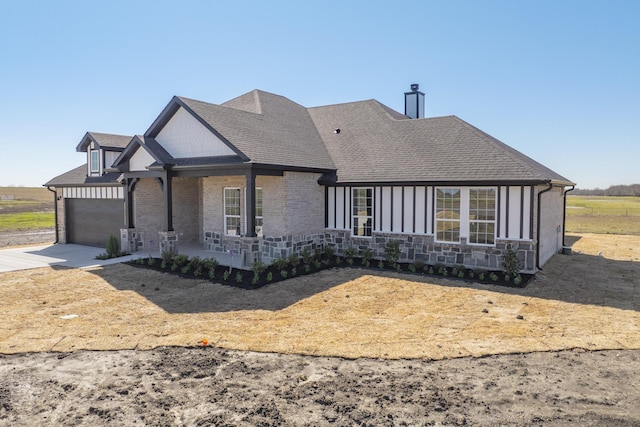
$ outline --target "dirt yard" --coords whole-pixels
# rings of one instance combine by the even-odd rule
[[[575,256],[556,256],[525,290],[354,269],[327,271],[250,291],[183,279],[152,271],[117,265],[89,271],[42,269],[0,275],[0,310],[3,314],[0,335],[0,399],[0,425],[498,425],[639,425],[638,387],[640,371],[640,236],[573,236]],[[122,350],[97,352],[77,350]]]

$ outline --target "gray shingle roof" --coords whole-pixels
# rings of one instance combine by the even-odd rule
[[[458,118],[453,116],[419,119],[412,119],[374,100],[306,108],[282,96],[255,90],[219,105],[176,96],[145,134],[132,141],[132,137],[88,132],[81,143],[94,140],[104,147],[125,147],[131,143],[119,158],[123,159],[133,154],[135,144],[144,145],[153,153],[158,165],[170,163],[178,167],[204,166],[225,163],[238,164],[243,162],[325,170],[337,170],[337,183],[400,182],[527,182],[552,181],[571,185],[568,179]],[[221,159],[206,158],[188,159],[174,159],[153,138],[181,105],[193,114],[234,149],[239,155]],[[111,173],[98,178],[87,178],[84,165],[51,180],[45,185],[89,185],[86,181],[99,179],[114,183],[119,174]]]
[[[312,121],[306,108],[281,96],[261,91],[255,90],[222,105],[211,104],[186,98],[177,98],[188,108],[201,118],[254,163],[310,168],[334,169],[334,165]]]
[[[420,119],[410,119],[393,111],[374,100],[311,108],[308,110],[337,168],[337,182],[409,182],[413,181],[432,182],[507,181],[542,181],[551,180],[569,183],[567,179],[505,144],[454,116]],[[340,133],[333,132],[339,127]]]
[[[118,173],[107,173],[100,176],[91,177],[87,176],[87,165],[84,164],[75,168],[52,179],[43,185],[47,187],[78,186],[105,185],[111,184],[115,185],[119,185],[118,180],[122,174]]]
[[[78,151],[85,151],[90,142],[93,141],[103,148],[115,148],[124,149],[128,145],[132,138],[132,136],[119,135],[94,132],[87,132],[75,149]]]

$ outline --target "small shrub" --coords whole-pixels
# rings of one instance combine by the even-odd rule
[[[209,279],[214,280],[215,278],[215,268],[211,268],[208,275]]]
[[[465,276],[465,272],[464,270],[460,270],[458,274],[458,278],[464,278]]]
[[[278,270],[283,270],[287,268],[289,264],[289,262],[287,258],[277,258],[272,261],[272,265]]]
[[[439,264],[436,265],[436,270],[438,274],[442,275],[446,270],[443,265]]]
[[[251,285],[257,285],[259,281],[259,275],[256,273],[254,273],[254,275],[251,283],[253,284]]]
[[[273,280],[273,276],[272,272],[268,272],[266,279],[267,282],[271,282]]]
[[[444,277],[448,277],[449,273],[447,269],[446,268],[442,268],[442,273],[441,273]]]
[[[261,261],[257,260],[252,264],[251,269],[255,275],[259,275],[263,273],[266,269],[267,267],[265,263]]]
[[[486,274],[484,272],[480,272],[478,275],[479,280],[484,281],[486,277]]]
[[[373,253],[370,248],[366,248],[361,251],[362,264],[366,266],[369,266],[371,261],[373,257]]]
[[[451,270],[451,275],[454,276],[458,276],[458,274],[459,270],[457,266],[454,266]]]
[[[417,272],[423,271],[425,268],[425,263],[421,260],[415,260],[412,264]]]
[[[472,280],[475,276],[475,274],[473,270],[469,270],[468,274],[471,279],[472,277]]]
[[[520,273],[520,268],[518,260],[516,251],[512,249],[512,245],[510,242],[506,247],[505,251],[503,255],[502,266],[504,272],[506,276],[510,276],[508,280],[505,276],[505,280],[509,281],[511,278],[515,278]]]
[[[150,266],[154,266],[156,261],[155,258],[148,258],[147,263]]]
[[[120,246],[117,238],[112,234],[111,233],[107,239],[106,246],[106,254],[109,258],[113,258],[118,256],[120,251]]]
[[[231,274],[232,273],[228,270],[226,270],[225,272],[224,270],[223,276],[223,280],[227,281],[229,278]]]
[[[202,262],[200,258],[198,256],[194,256],[189,262],[189,265],[192,270],[194,270],[201,266]]]
[[[402,271],[401,264],[397,263],[395,268],[397,272],[401,272]]]
[[[300,264],[300,257],[296,254],[291,254],[288,258],[289,265],[290,265],[293,267],[295,267]]]
[[[489,275],[490,280],[496,282],[498,279],[499,278],[497,274],[493,272],[492,271]]]
[[[320,269],[322,265],[322,262],[318,259],[317,258],[314,262],[314,266],[316,269]]]
[[[202,276],[203,272],[203,268],[202,265],[200,265],[194,270],[193,274],[195,277],[199,277]]]
[[[306,273],[310,273],[311,271],[311,266],[309,264],[305,264],[304,267],[305,274]]]
[[[168,263],[164,260],[162,260],[160,266],[161,269],[166,269],[168,267]]]
[[[215,269],[219,264],[217,260],[214,258],[206,258],[202,260],[203,269],[204,268],[205,268],[209,270]]]
[[[328,258],[334,257],[333,256],[335,252],[334,248],[331,246],[327,245],[324,249],[324,256]]]
[[[171,263],[174,257],[174,256],[173,252],[169,251],[163,251],[161,255],[161,258],[167,265]]]
[[[414,264],[410,264],[408,267],[409,271],[412,273],[416,273],[417,269],[415,265]]]
[[[335,261],[337,265],[341,265],[342,263],[342,258],[338,256]]]
[[[288,271],[285,269],[284,269],[280,271],[280,274],[283,279],[286,279],[288,276]]]
[[[323,257],[324,253],[323,249],[322,249],[318,247],[314,249],[314,258],[317,260],[321,260]]]
[[[380,260],[378,263],[378,267],[379,269],[383,269],[385,265],[384,266],[384,261]]]
[[[297,271],[296,267],[292,267],[291,272],[291,276],[293,277],[297,275]]]
[[[355,254],[356,256],[356,249],[352,247],[349,247],[344,250],[344,256],[348,264],[353,265]]]
[[[190,267],[188,263],[187,265],[186,265],[181,268],[181,272],[184,274],[188,274],[190,270]]]
[[[238,271],[235,277],[236,284],[237,283],[242,283],[243,279],[243,277],[242,273]]]
[[[519,286],[522,282],[523,279],[522,278],[520,275],[517,275],[514,279],[513,283],[517,286]]]
[[[385,245],[385,259],[390,265],[395,267],[401,254],[400,249],[400,241],[396,240],[389,240]]]
[[[313,260],[313,256],[309,250],[308,249],[304,249],[301,255],[303,263],[306,265],[310,265]]]
[[[429,266],[428,270],[428,274],[430,275],[434,275],[435,271],[434,273],[434,269],[433,266]]]

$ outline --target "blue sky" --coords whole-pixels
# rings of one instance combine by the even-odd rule
[[[426,116],[456,115],[587,188],[640,182],[640,1],[587,1],[478,1],[266,1],[221,2],[211,1],[5,1],[0,3],[0,185],[38,186],[85,161],[74,149],[86,131],[131,135],[144,133],[174,94],[218,104],[256,88],[285,96],[307,107],[374,98],[396,110],[403,111],[403,93],[415,82],[426,94]]]

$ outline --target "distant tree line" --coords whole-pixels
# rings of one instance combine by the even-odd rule
[[[640,184],[631,184],[629,185],[615,185],[611,186],[606,189],[601,189],[597,188],[593,189],[585,189],[577,188],[568,194],[576,195],[591,196],[631,196],[640,197]]]

